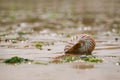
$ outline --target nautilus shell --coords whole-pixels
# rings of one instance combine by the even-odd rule
[[[74,36],[69,40],[71,41],[68,41],[64,49],[65,53],[68,54],[66,53],[71,54],[85,54],[90,55],[94,49],[95,47],[95,41],[93,37],[89,35],[85,34],[81,34]]]

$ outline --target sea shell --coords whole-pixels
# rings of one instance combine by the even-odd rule
[[[95,47],[95,41],[93,37],[89,35],[85,34],[78,34],[80,35],[76,35],[71,38],[70,41],[68,41],[66,46],[65,47],[64,51],[66,52],[64,53],[73,54],[85,54],[90,55],[94,49]]]

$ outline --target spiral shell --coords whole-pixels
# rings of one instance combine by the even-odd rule
[[[65,47],[64,51],[66,52],[64,53],[75,54],[92,54],[90,53],[94,50],[95,46],[95,41],[92,37],[92,36],[85,34],[81,34],[79,35],[74,36],[69,40],[71,41],[68,41],[66,46]]]

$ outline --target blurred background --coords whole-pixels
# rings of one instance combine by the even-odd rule
[[[120,35],[120,0],[0,0],[0,31],[4,31],[15,30],[15,32],[24,31],[30,30],[34,32],[35,31],[39,32],[40,31],[44,29],[49,29],[55,31],[60,31],[66,32],[68,30],[67,32],[75,31],[77,31],[81,33],[86,32],[92,34],[114,35]],[[22,29],[17,29],[20,28]]]

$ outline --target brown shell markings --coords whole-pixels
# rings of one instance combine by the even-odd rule
[[[80,35],[76,35],[71,38],[70,41],[68,41],[66,46],[65,46],[64,50],[67,55],[67,53],[70,54],[85,54],[90,55],[94,49],[95,47],[95,41],[93,37],[89,35],[85,34],[78,34]]]

